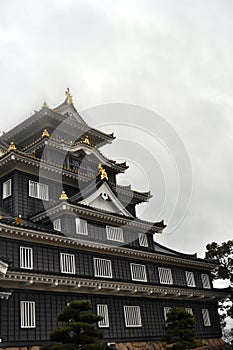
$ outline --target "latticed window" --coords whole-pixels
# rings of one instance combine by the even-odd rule
[[[33,269],[33,249],[29,247],[20,247],[20,268],[31,269]]]
[[[75,256],[73,254],[61,253],[60,254],[60,258],[61,272],[64,273],[75,274],[76,269],[75,268]]]
[[[148,240],[147,235],[143,233],[139,233],[138,235],[139,241],[139,245],[144,247],[148,247]]]
[[[101,277],[112,278],[112,271],[111,260],[104,259],[98,258],[93,258],[94,266],[94,275],[97,277]]]
[[[204,326],[211,326],[210,316],[209,314],[209,310],[207,309],[202,309],[202,313]]]
[[[53,226],[54,230],[59,231],[61,231],[61,219],[57,219],[53,221]]]
[[[139,306],[124,306],[124,310],[125,324],[126,327],[141,327],[142,325],[141,317],[140,308]]]
[[[194,273],[189,271],[185,271],[186,279],[187,286],[191,287],[195,287],[196,286],[195,282]]]
[[[171,307],[165,307],[163,308],[164,312],[164,318],[166,322],[167,320],[168,312],[170,311]]]
[[[21,321],[21,328],[34,328],[36,327],[35,316],[35,302],[33,301],[21,301],[20,305]]]
[[[12,195],[12,180],[10,179],[6,181],[3,184],[3,199],[4,199]]]
[[[39,199],[46,200],[48,201],[49,199],[48,189],[48,185],[40,183],[30,180],[29,181],[29,196],[32,197]]]
[[[202,284],[203,288],[209,289],[211,288],[210,283],[209,275],[207,274],[201,274],[201,276]]]
[[[138,281],[142,281],[146,282],[147,280],[146,272],[146,268],[145,265],[131,263],[130,266],[131,270],[131,274],[132,280]]]
[[[106,226],[107,239],[110,240],[121,242],[124,242],[123,232],[122,228],[118,227],[110,226]]]
[[[189,314],[193,316],[193,309],[191,308],[186,308],[186,310]]]
[[[98,322],[98,326],[103,328],[105,327],[109,327],[109,319],[108,310],[108,306],[104,304],[97,304],[97,315],[104,317],[102,318],[104,319]]]
[[[79,218],[77,217],[75,220],[76,228],[76,232],[77,234],[88,235],[88,230],[87,221]]]
[[[167,268],[158,267],[160,268],[158,268],[160,283],[165,284],[173,284],[173,281],[171,269]]]

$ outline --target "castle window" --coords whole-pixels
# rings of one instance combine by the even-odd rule
[[[75,255],[71,254],[64,253],[60,253],[60,260],[61,272],[64,273],[75,274],[76,269],[75,268]]]
[[[211,288],[210,284],[209,275],[207,274],[201,274],[202,286],[204,287],[202,288],[209,289]]]
[[[186,308],[186,310],[189,314],[193,316],[193,309],[191,308]]]
[[[98,322],[98,326],[102,328],[107,327],[109,327],[109,319],[108,310],[108,306],[103,304],[97,304],[97,315],[104,317],[102,318],[104,319]]]
[[[211,326],[210,316],[209,314],[209,310],[207,309],[202,309],[202,314],[203,318],[204,326]]]
[[[163,308],[164,312],[164,320],[167,321],[168,312],[170,311],[171,307],[165,307]]]
[[[21,301],[20,305],[21,319],[21,328],[34,328],[36,327],[35,316],[35,302],[33,301]]]
[[[3,184],[3,199],[4,199],[12,195],[12,180],[10,179],[6,181]]]
[[[194,273],[189,271],[185,271],[186,279],[187,286],[191,287],[195,287],[196,286],[195,282]]]
[[[77,234],[88,235],[88,232],[87,221],[79,218],[78,216],[75,220],[76,228],[76,232]]]
[[[125,324],[126,327],[141,327],[142,325],[141,318],[140,307],[138,306],[124,306],[124,310]]]
[[[158,267],[160,268],[158,268],[160,283],[165,284],[173,284],[173,281],[171,269],[167,268]]]
[[[97,277],[101,277],[112,278],[112,271],[111,260],[97,258],[93,258],[94,266],[94,276]]]
[[[39,199],[46,200],[48,201],[49,199],[48,189],[48,185],[40,183],[30,180],[29,181],[29,196],[32,197]]]
[[[122,228],[118,227],[110,226],[106,226],[107,239],[110,240],[121,242],[124,242],[123,233],[123,232]]]
[[[131,263],[130,266],[131,270],[131,274],[132,280],[137,281],[141,281],[145,282],[147,281],[146,270],[145,265]]]
[[[61,219],[57,219],[53,221],[53,229],[57,231],[61,231]]]
[[[20,247],[20,268],[29,269],[33,269],[33,249],[29,247]]]
[[[144,247],[148,247],[148,240],[147,235],[143,233],[139,233],[138,235],[139,241],[139,245]]]

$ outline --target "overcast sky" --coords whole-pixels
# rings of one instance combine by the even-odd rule
[[[64,100],[64,91],[69,85],[77,107],[83,114],[89,124],[115,133],[118,139],[111,150],[109,146],[102,152],[117,159],[126,159],[131,168],[121,180],[125,184],[131,182],[134,189],[145,190],[151,189],[154,195],[146,210],[141,206],[140,215],[151,221],[164,218],[168,228],[158,242],[184,252],[198,252],[201,258],[208,242],[232,239],[233,213],[233,166],[232,162],[233,142],[233,20],[233,4],[231,0],[216,1],[212,0],[201,1],[177,0],[125,1],[33,0],[11,0],[1,2],[0,23],[1,129],[6,131],[27,117],[46,100],[52,108]],[[188,175],[188,181],[192,180],[193,188],[187,187],[187,193],[192,190],[190,205],[185,215],[186,203],[174,219],[178,222],[184,217],[176,230],[169,230],[169,223],[175,227],[171,220],[171,213],[176,197],[180,190],[178,179],[171,164],[173,159],[173,167]],[[185,159],[183,164],[175,152],[176,147],[189,155],[190,163]],[[161,128],[156,124],[162,121],[165,132],[160,139]],[[191,163],[192,178],[188,172]],[[172,142],[167,142],[169,134]],[[178,140],[184,144],[183,150]]]

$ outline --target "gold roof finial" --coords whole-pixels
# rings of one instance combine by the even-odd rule
[[[23,215],[19,214],[15,221],[16,224],[22,224],[23,221],[22,216]]]
[[[45,137],[50,137],[50,135],[48,131],[46,130],[48,129],[44,129],[42,133],[42,138]]]
[[[8,151],[13,151],[11,150],[15,151],[17,150],[17,149],[13,141],[11,142],[10,143],[10,147],[9,145]]]
[[[63,190],[61,194],[59,199],[62,200],[68,200],[68,197],[65,191]]]
[[[106,171],[102,166],[100,163],[98,166],[98,172],[96,176],[99,176],[100,175],[101,180],[108,180],[107,172]]]
[[[90,145],[90,141],[88,135],[87,135],[84,140],[83,143]]]
[[[73,105],[73,98],[70,92],[70,90],[68,87],[66,91],[65,90],[66,97],[66,101],[68,105]]]
[[[49,107],[46,101],[45,100],[42,106],[42,108],[49,108]]]

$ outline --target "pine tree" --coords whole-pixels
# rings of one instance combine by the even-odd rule
[[[91,304],[89,300],[79,300],[77,301],[72,301],[59,313],[57,317],[58,321],[64,322],[63,326],[57,328],[51,332],[50,336],[50,340],[57,343],[46,345],[41,348],[41,350],[104,350],[104,344],[100,340],[103,336],[103,332],[97,329],[96,325],[98,321],[102,321],[103,317],[90,312],[91,308]]]
[[[183,350],[196,347],[201,344],[195,341],[194,336],[194,332],[195,320],[193,316],[188,312],[187,312],[185,308],[177,308],[173,307],[175,308],[171,308],[167,314],[166,329],[166,334],[163,338],[163,340],[169,343],[173,343],[171,349],[176,350]]]

